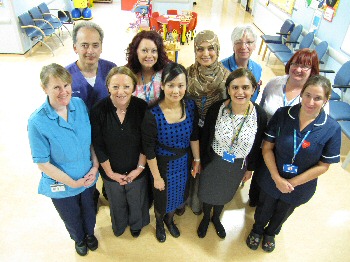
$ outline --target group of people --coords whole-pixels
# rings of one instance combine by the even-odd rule
[[[317,177],[326,172],[330,164],[340,161],[340,127],[324,110],[332,89],[329,80],[319,75],[317,52],[307,49],[297,51],[286,66],[286,75],[271,80],[264,88],[260,104],[255,103],[261,84],[262,67],[249,58],[255,48],[257,37],[251,25],[242,25],[235,28],[232,34],[233,55],[219,62],[220,45],[216,34],[210,30],[199,31],[194,40],[195,63],[186,69],[182,65],[172,62],[167,58],[161,36],[155,31],[142,31],[135,36],[126,51],[127,65],[118,67],[112,62],[101,59],[103,30],[91,21],[77,24],[73,30],[73,45],[79,59],[65,68],[55,63],[43,67],[40,76],[42,88],[47,96],[46,102],[29,117],[28,132],[33,161],[37,163],[42,175],[39,186],[39,193],[51,198],[54,205],[75,244],[75,251],[82,256],[98,248],[98,241],[94,234],[98,193],[96,183],[100,173],[109,204],[113,232],[117,236],[121,236],[129,225],[132,237],[138,237],[143,227],[150,223],[149,209],[153,203],[156,221],[156,238],[160,243],[166,240],[165,226],[174,238],[181,236],[173,215],[183,215],[187,204],[196,215],[204,214],[197,230],[198,238],[205,238],[210,221],[214,224],[217,235],[223,239],[227,233],[219,218],[225,205],[232,200],[240,184],[253,177],[249,194],[249,205],[256,206],[253,229],[245,241],[249,248],[256,250],[261,242],[264,250],[271,253],[275,247],[275,236],[280,232],[282,225],[298,206],[310,200],[316,189]]]

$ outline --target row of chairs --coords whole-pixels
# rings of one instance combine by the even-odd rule
[[[310,48],[314,40],[314,33],[311,32],[304,36],[301,42],[297,42],[302,32],[303,27],[300,25],[295,26],[292,20],[287,19],[282,26],[279,33],[273,36],[269,35],[261,35],[262,41],[259,50],[259,55],[261,51],[263,44],[267,44],[266,45],[262,60],[264,58],[268,49],[270,51],[268,56],[267,63],[268,63],[270,54],[273,53],[282,63],[286,64],[293,55],[296,44],[299,44],[299,49],[306,48]],[[330,105],[330,110],[329,115],[339,123],[344,134],[350,139],[350,107],[349,103],[343,101],[344,94],[350,87],[350,60],[342,65],[336,74],[334,80],[334,84],[332,85],[332,89],[340,89],[340,95],[333,90],[331,96],[329,103]],[[323,56],[327,53],[328,48],[328,43],[325,41],[321,41],[315,48],[321,64]],[[336,73],[332,70],[320,69],[320,72],[325,74],[330,73]],[[350,153],[343,164],[343,166],[350,164]]]
[[[71,37],[71,33],[65,25],[65,24],[72,23],[72,20],[69,12],[59,10],[58,16],[51,13],[47,5],[43,2],[38,6],[32,8],[26,12],[18,16],[19,21],[26,34],[30,40],[30,52],[32,52],[33,45],[37,42],[44,44],[51,52],[54,57],[54,53],[50,46],[44,41],[46,36],[47,37],[54,35],[58,38],[62,45],[64,46],[63,42],[60,36],[63,26],[67,31]],[[60,34],[56,35],[56,30],[58,30]]]

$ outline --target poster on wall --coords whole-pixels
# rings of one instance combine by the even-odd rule
[[[315,36],[317,33],[317,31],[320,25],[322,19],[323,13],[323,11],[319,9],[315,10],[314,14],[310,27],[309,32],[314,32]]]
[[[348,55],[350,55],[350,24],[345,35],[341,48],[341,50],[347,54]]]
[[[295,0],[270,0],[270,3],[274,5],[280,9],[284,12],[285,12],[290,15],[292,14],[295,3]]]

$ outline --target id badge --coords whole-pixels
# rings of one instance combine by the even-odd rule
[[[298,168],[297,166],[290,164],[284,164],[283,167],[283,171],[286,172],[290,173],[297,174]]]
[[[57,184],[50,185],[51,189],[51,190],[53,193],[58,192],[64,192],[65,190],[65,185],[61,183],[55,183]]]
[[[200,119],[199,118],[198,126],[202,128],[204,125],[204,120]]]
[[[236,156],[233,154],[231,154],[226,151],[224,151],[223,156],[223,160],[230,162],[230,163],[234,163]]]

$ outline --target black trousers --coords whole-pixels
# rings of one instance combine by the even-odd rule
[[[287,219],[293,212],[296,207],[279,199],[276,199],[267,194],[262,188],[260,192],[258,204],[254,216],[255,222],[253,226],[253,232],[260,235],[267,234],[265,235],[273,236],[277,235],[280,231],[283,224]]]

